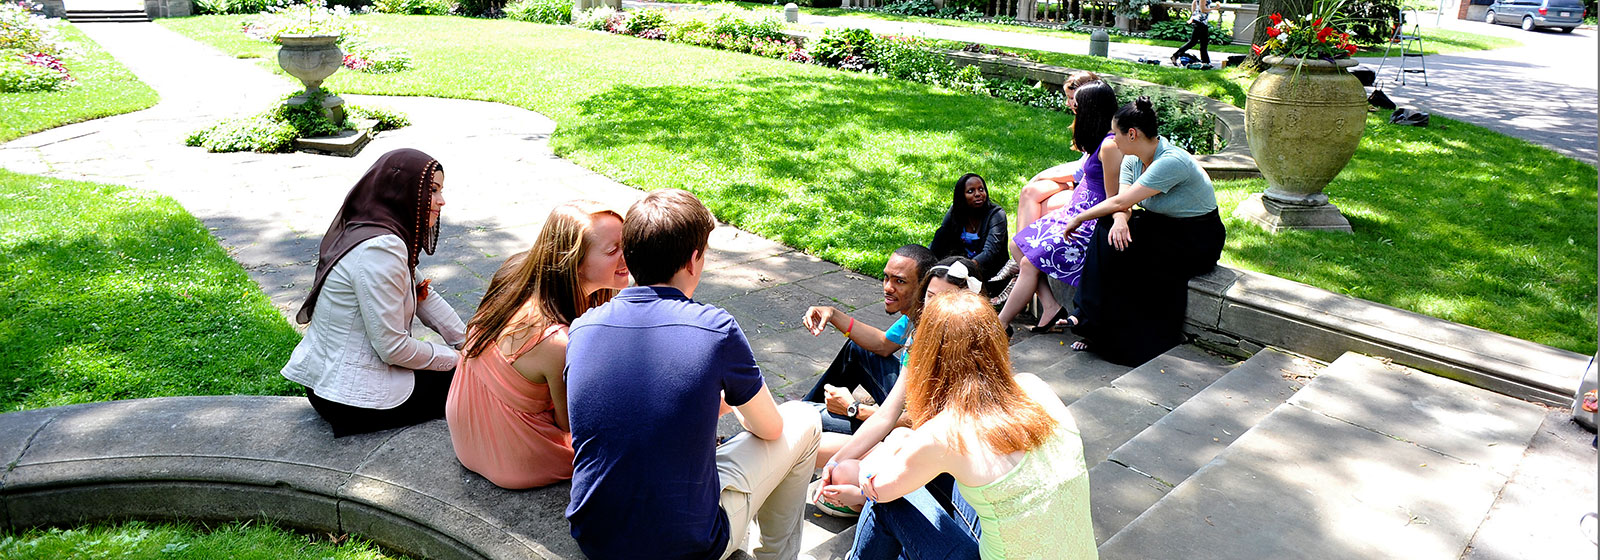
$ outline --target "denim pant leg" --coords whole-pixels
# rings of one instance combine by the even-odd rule
[[[886,502],[871,502],[863,509],[856,528],[857,532],[853,549],[848,557],[852,560],[892,560],[902,558],[913,560],[955,560],[975,559],[979,557],[978,540],[981,533],[977,525],[977,518],[971,507],[959,497],[955,497],[957,516],[953,516],[937,503],[926,489],[920,489],[897,500]]]

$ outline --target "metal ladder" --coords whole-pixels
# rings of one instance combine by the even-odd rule
[[[1392,81],[1402,85],[1406,84],[1406,74],[1421,74],[1424,81],[1424,86],[1428,86],[1425,57],[1420,31],[1420,24],[1414,25],[1412,33],[1408,34],[1403,33],[1404,15],[1402,21],[1396,24],[1390,40],[1386,42],[1385,54],[1375,75],[1380,75],[1395,45],[1400,45],[1400,60],[1396,75]],[[1410,59],[1415,59],[1418,67],[1407,67]]]

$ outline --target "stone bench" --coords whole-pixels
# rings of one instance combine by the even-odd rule
[[[419,559],[583,559],[563,516],[570,492],[567,483],[528,491],[504,490],[462,467],[455,458],[445,423],[441,419],[402,429],[336,439],[303,397],[222,396],[153,398],[47,408],[0,415],[0,449],[7,466],[0,474],[0,526],[13,530],[50,525],[70,525],[123,519],[229,521],[265,518],[287,528],[316,532],[357,534],[391,550]]]

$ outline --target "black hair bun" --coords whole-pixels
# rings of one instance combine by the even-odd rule
[[[1148,96],[1140,96],[1135,101],[1135,107],[1142,111],[1153,111],[1153,103]]]

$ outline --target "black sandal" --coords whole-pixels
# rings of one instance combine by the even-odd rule
[[[1031,332],[1040,334],[1056,332],[1056,328],[1069,328],[1077,326],[1077,318],[1067,313],[1067,308],[1063,307],[1044,325],[1029,327]],[[1061,323],[1066,320],[1070,320],[1070,323]]]

